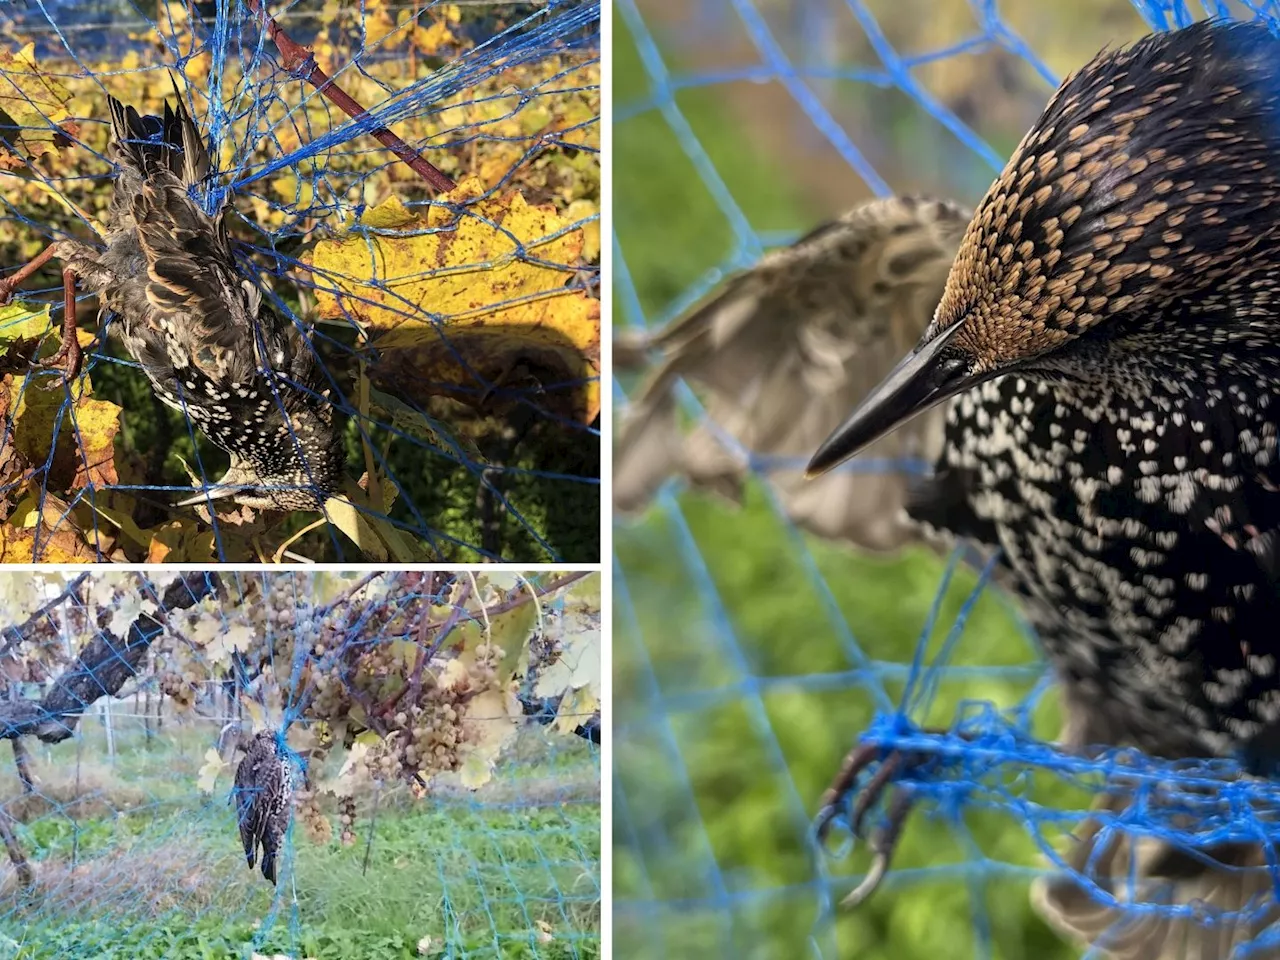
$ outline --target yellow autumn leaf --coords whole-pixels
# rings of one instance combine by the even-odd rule
[[[463,711],[462,722],[468,749],[460,771],[462,786],[472,790],[478,789],[490,779],[499,754],[515,737],[519,728],[518,721],[512,719],[506,710],[504,693],[500,690],[489,690],[470,699]]]
[[[14,446],[32,465],[48,464],[47,483],[52,489],[71,490],[91,484],[100,487],[119,483],[114,460],[114,442],[120,428],[121,407],[113,403],[93,399],[89,379],[84,377],[73,389],[79,395],[74,402],[69,402],[63,389],[46,389],[46,384],[30,381],[20,386],[14,414]],[[57,428],[57,444],[50,457],[50,443]]]
[[[367,48],[377,47],[384,51],[394,50],[403,44],[406,38],[406,33],[392,18],[383,4],[375,0],[368,0],[365,5],[365,15],[363,21],[363,28],[365,32],[365,42]]]
[[[463,787],[474,791],[491,781],[495,765],[488,757],[477,753],[471,753],[466,756],[459,768],[459,776],[460,782]]]
[[[585,724],[600,707],[599,701],[587,686],[579,689],[566,692],[559,705],[553,727],[560,733],[571,734],[581,725]]]
[[[112,529],[135,546],[146,548],[149,542],[149,533],[142,530],[133,518],[137,510],[137,501],[133,498],[114,491],[112,497],[100,496],[92,498],[88,505],[101,521],[99,528],[103,530]]]
[[[96,562],[99,558],[95,548],[80,538],[65,522],[52,530],[39,522],[39,515],[34,513],[21,514],[17,509],[9,522],[0,526],[0,563],[30,563],[34,562],[56,564]],[[33,517],[36,521],[28,526],[26,522]]]
[[[252,725],[252,732],[256,733],[267,729],[267,711],[262,703],[242,693],[240,699],[245,711],[249,714]]]
[[[215,559],[215,537],[213,529],[201,526],[192,518],[184,517],[164,524],[148,532],[151,537],[148,547],[146,563],[180,562],[206,562]]]
[[[197,788],[201,793],[209,794],[213,792],[217,779],[221,772],[229,766],[222,758],[215,748],[208,748],[204,755],[204,762],[198,772]]]
[[[458,39],[450,29],[446,20],[438,20],[428,25],[419,27],[413,31],[412,42],[421,52],[429,56],[438,55],[447,49],[457,47]]]
[[[390,558],[387,548],[375,531],[370,517],[363,513],[344,497],[333,497],[324,504],[324,512],[330,522],[341,531],[360,548],[366,558],[378,562],[385,562]]]
[[[0,50],[0,109],[9,115],[21,130],[20,138],[30,157],[39,156],[54,149],[58,136],[76,133],[77,127],[66,108],[72,95],[68,87],[54,76],[39,69],[35,57],[35,45],[33,41],[15,52]]]
[[[49,304],[25,304],[21,302],[13,302],[0,308],[0,342],[8,342],[38,339],[48,334],[52,328]]]
[[[566,218],[573,222],[581,222],[584,235],[583,260],[588,263],[598,262],[600,257],[601,239],[599,208],[595,202],[584,199],[571,201],[566,210]]]
[[[365,326],[379,359],[370,367],[371,380],[403,396],[445,395],[473,403],[493,385],[502,385],[518,365],[543,372],[539,382],[571,385],[549,392],[544,403],[557,412],[589,423],[599,412],[600,304],[584,291],[566,286],[583,254],[584,232],[550,206],[530,206],[518,191],[480,199],[484,191],[479,181],[471,178],[443,198],[449,204],[466,205],[463,213],[433,204],[424,219],[415,218],[397,198],[371,210],[362,221],[363,230],[317,244],[311,259],[321,285],[317,292],[319,316],[325,319],[356,318]]]

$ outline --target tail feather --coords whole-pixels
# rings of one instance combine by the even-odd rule
[[[113,138],[120,152],[120,158],[146,177],[158,170],[166,170],[186,185],[198,184],[210,174],[211,162],[203,138],[187,111],[175,82],[171,76],[177,107],[165,102],[162,116],[141,115],[134,107],[125,105],[113,97],[108,96]]]
[[[264,838],[262,858],[261,859],[261,870],[264,877],[274,885],[277,881],[276,868],[276,850],[273,846],[269,846]]]
[[[1258,845],[1222,844],[1195,856],[1154,837],[1133,837],[1119,830],[1104,832],[1102,821],[1094,817],[1079,832],[1066,858],[1069,874],[1035,881],[1031,903],[1046,922],[1064,936],[1095,948],[1113,960],[1223,960],[1247,956],[1253,960],[1280,960],[1280,947],[1247,947],[1280,917],[1274,879],[1268,867],[1265,849]],[[1132,909],[1137,903],[1195,907],[1192,915]],[[1116,794],[1101,805],[1103,809],[1118,810],[1128,799]]]

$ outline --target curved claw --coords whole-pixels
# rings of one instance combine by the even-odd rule
[[[862,882],[841,901],[841,907],[852,908],[861,904],[878,888],[889,868],[903,827],[912,807],[912,798],[908,792],[900,788],[891,788],[891,797],[885,827],[875,835],[872,841],[874,856],[871,866]]]
[[[906,762],[903,752],[893,751],[881,761],[880,766],[858,793],[851,816],[850,831],[857,838],[861,837],[865,817],[888,788],[890,795],[888,821],[883,829],[876,832],[871,841],[874,857],[871,867],[862,882],[840,902],[842,907],[855,907],[866,899],[878,888],[889,868],[898,837],[911,805],[910,794],[892,784]],[[819,840],[824,840],[839,811],[839,802],[854,786],[859,775],[878,758],[881,749],[875,745],[864,745],[850,752],[831,786],[823,796],[823,806],[815,829]]]
[[[887,872],[890,858],[886,855],[877,854],[873,860],[872,865],[861,883],[845,897],[840,902],[840,906],[846,908],[855,908],[867,899],[879,886]]]
[[[888,871],[901,833],[914,801],[913,792],[895,783],[903,773],[920,764],[926,764],[932,755],[929,751],[904,751],[873,744],[864,744],[851,751],[846,757],[837,776],[822,798],[822,807],[816,822],[816,834],[819,841],[825,840],[831,825],[840,811],[841,801],[855,788],[860,775],[878,760],[880,765],[857,792],[850,821],[850,830],[855,838],[862,838],[864,822],[869,811],[888,793],[888,801],[884,825],[869,840],[874,857],[871,867],[861,883],[840,902],[843,907],[853,907],[863,902],[878,888]]]
[[[894,752],[887,757],[859,794],[854,807],[851,829],[855,836],[861,836],[862,822],[867,812],[879,799],[881,795],[897,775],[904,762],[902,753]],[[894,791],[892,797],[898,796],[902,791]]]
[[[816,829],[819,840],[825,839],[831,824],[839,813],[838,805],[841,798],[852,788],[861,772],[878,758],[880,748],[872,743],[854,749],[845,758],[839,772],[829,788],[824,793],[821,801],[823,809],[819,815]]]

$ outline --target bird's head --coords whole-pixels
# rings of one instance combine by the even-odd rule
[[[1256,322],[1258,304],[1280,297],[1280,215],[1280,43],[1263,24],[1211,21],[1145,38],[1124,50],[1105,51],[1064,82],[977,208],[961,242],[933,320],[920,342],[813,456],[808,475],[824,473],[916,414],[1000,375],[1061,370],[1090,342],[1142,348],[1138,325]]]
[[[331,411],[308,404],[291,410],[287,424],[282,416],[277,423],[259,430],[247,429],[230,446],[230,466],[224,476],[198,494],[180,502],[179,506],[196,505],[227,497],[237,504],[259,510],[320,510],[328,499],[339,494],[344,470],[343,436],[333,425]]]

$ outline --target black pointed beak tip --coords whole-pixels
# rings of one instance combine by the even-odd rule
[[[804,476],[806,480],[813,480],[827,473],[847,457],[833,453],[825,446],[815,453],[805,468]]]
[[[962,356],[947,357],[943,351],[953,332],[948,330],[903,359],[864,400],[842,425],[833,432],[812,456],[805,470],[806,479],[814,479],[856,455],[905,422],[933,407],[978,381],[974,379],[971,364]]]
[[[812,456],[805,469],[805,480],[812,480],[827,473],[849,459],[855,456],[876,440],[881,433],[874,432],[870,434],[861,425],[850,422],[830,436]]]

